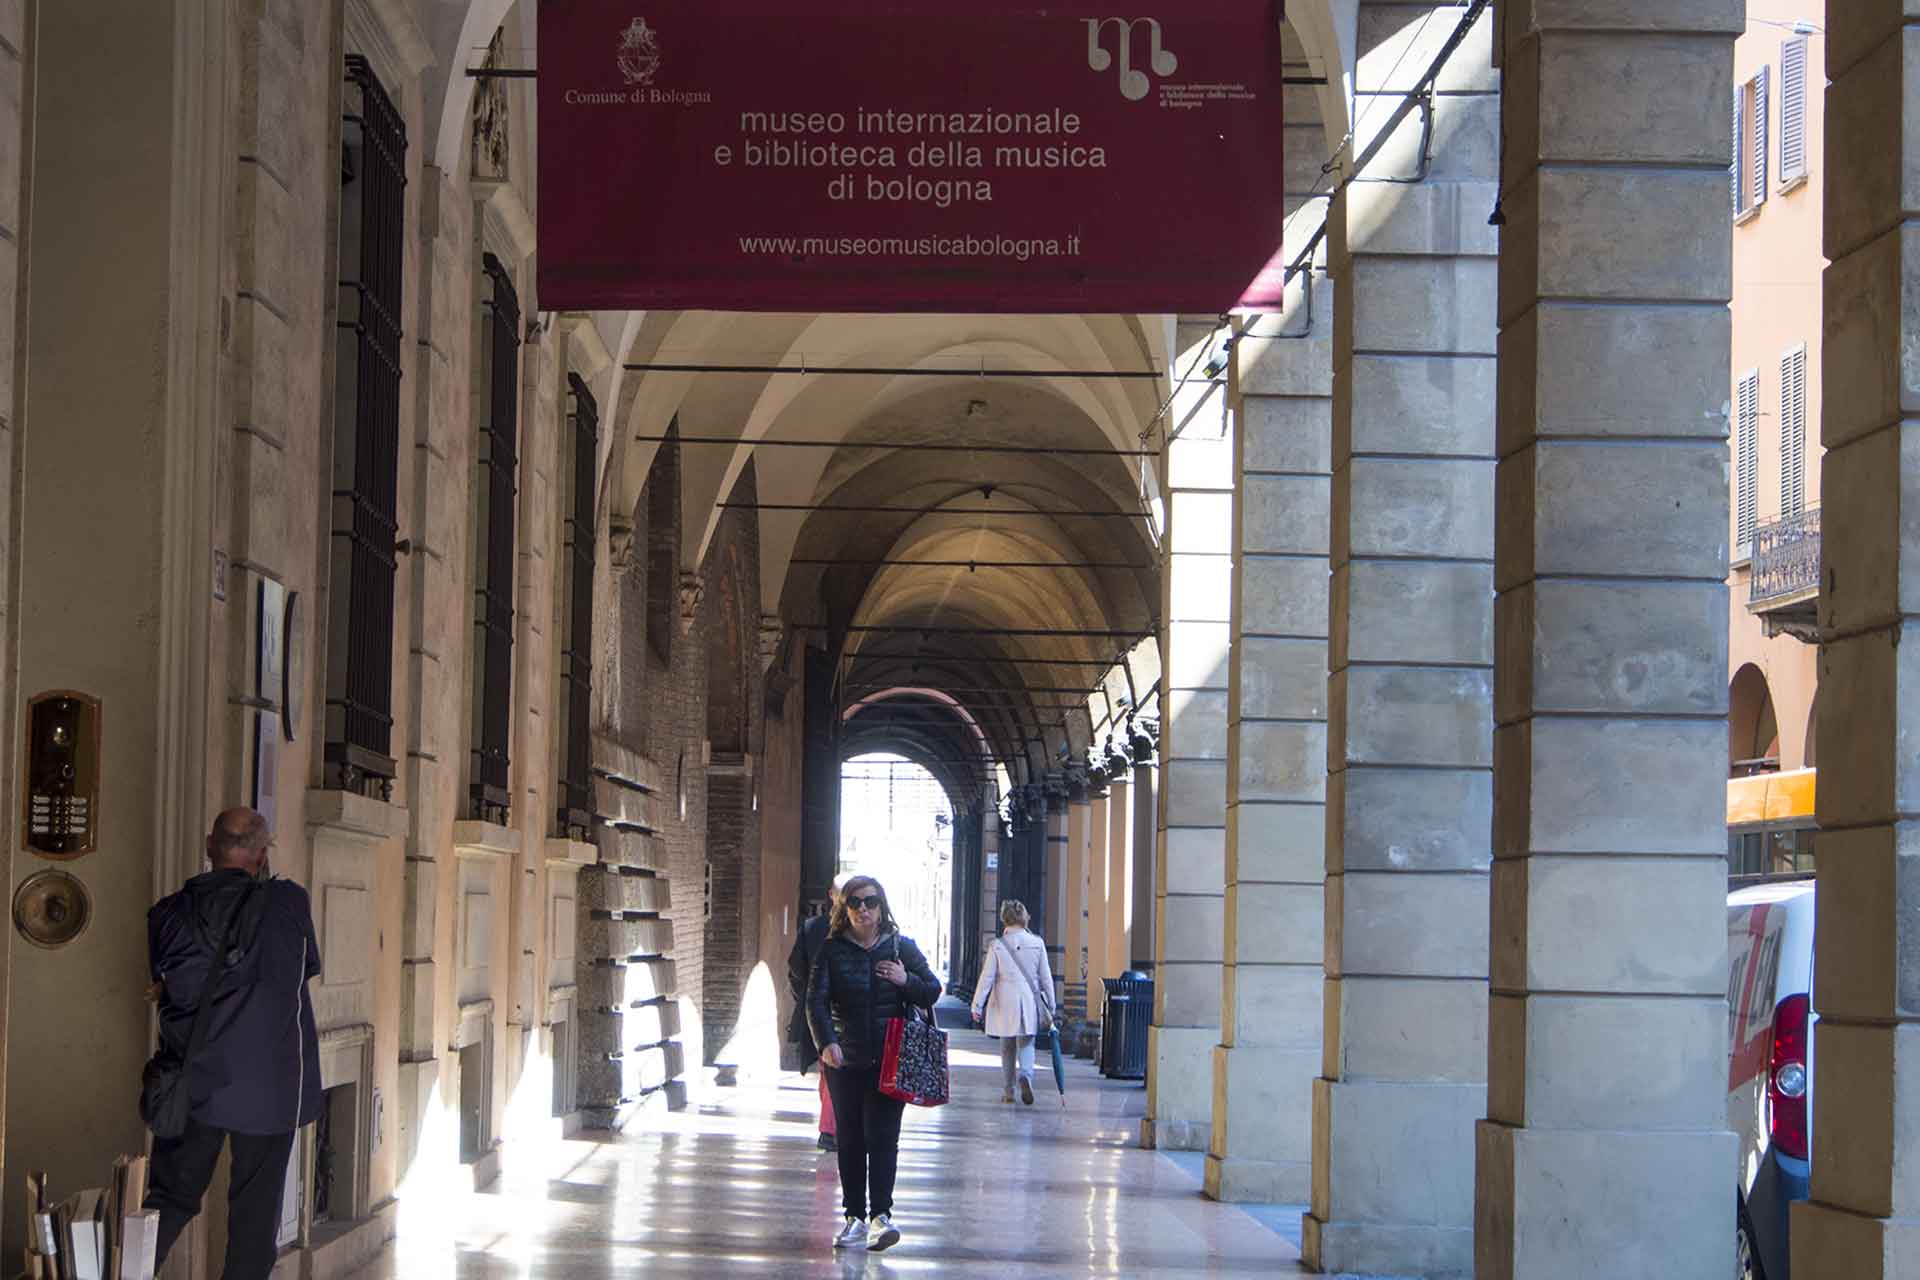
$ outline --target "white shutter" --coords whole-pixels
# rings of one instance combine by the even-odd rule
[[[1779,179],[1784,184],[1806,177],[1805,130],[1808,48],[1807,36],[1797,36],[1784,42],[1782,46],[1781,126]]]
[[[1732,215],[1737,218],[1743,210],[1743,168],[1742,159],[1744,152],[1742,123],[1742,102],[1744,90],[1743,86],[1735,86],[1732,97],[1730,161],[1729,172]]]
[[[1770,66],[1762,66],[1752,82],[1751,128],[1752,132],[1752,205],[1756,207],[1768,198],[1769,139],[1769,115],[1768,98]]]
[[[1735,437],[1735,525],[1736,559],[1750,554],[1757,522],[1757,371],[1750,371],[1739,378],[1736,400],[1737,419]]]
[[[1783,518],[1797,516],[1806,509],[1806,371],[1807,349],[1803,343],[1785,352],[1781,359],[1781,514]]]

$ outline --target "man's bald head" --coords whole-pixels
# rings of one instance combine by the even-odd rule
[[[263,868],[272,840],[265,817],[250,808],[236,807],[223,812],[215,819],[207,841],[207,854],[213,869],[239,868],[256,875]]]

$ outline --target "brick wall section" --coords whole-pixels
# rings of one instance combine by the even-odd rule
[[[664,481],[674,468],[658,461],[629,520],[634,538],[617,563],[603,552],[595,663],[597,828],[602,864],[582,871],[579,897],[581,1017],[579,1098],[589,1123],[611,1127],[622,1122],[636,1104],[685,1101],[686,1064],[707,1062],[730,1035],[760,942],[760,818],[753,805],[753,779],[740,764],[709,770],[706,746],[710,663],[717,654],[749,666],[749,752],[757,749],[762,733],[757,519],[751,510],[729,510],[712,540],[703,567],[735,565],[732,585],[702,573],[703,590],[690,620],[682,614],[665,663],[646,638],[650,577],[682,557],[657,554],[647,535],[652,504],[676,500]],[[756,489],[750,467],[733,490],[736,498],[752,502]],[[708,910],[708,860],[714,860],[713,911]],[[723,608],[723,591],[737,592],[733,610]],[[731,611],[734,635],[718,635]],[[718,810],[718,843],[709,815]]]
[[[778,678],[779,686],[770,694],[763,693],[763,754],[758,770],[760,846],[758,962],[768,965],[777,994],[780,1033],[783,1037],[793,1008],[785,976],[785,961],[794,943],[805,906],[801,900],[800,850],[802,815],[802,768],[805,734],[804,647],[795,635],[786,636],[769,678]]]
[[[745,987],[759,952],[761,816],[756,807],[757,769],[764,739],[758,640],[760,595],[757,517],[749,509],[728,510],[705,560],[703,576],[706,586],[697,626],[709,666],[707,687],[719,698],[744,684],[744,758],[715,755],[706,777],[706,859],[711,865],[711,903],[704,931],[702,1009],[706,1034],[704,1062],[720,1062],[737,1026]],[[732,501],[757,501],[756,475],[751,463],[735,484]],[[709,726],[716,737],[728,726]]]

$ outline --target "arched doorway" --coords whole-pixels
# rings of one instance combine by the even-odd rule
[[[843,874],[871,875],[881,882],[901,932],[915,941],[944,985],[948,980],[954,886],[953,832],[956,808],[943,783],[925,767],[900,754],[880,750],[845,760],[841,772],[841,822],[839,870]]]
[[[1773,701],[1765,676],[1755,664],[1746,664],[1734,675],[1729,694],[1729,774],[1733,777],[1779,769],[1779,732]]]

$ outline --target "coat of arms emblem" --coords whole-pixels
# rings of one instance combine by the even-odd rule
[[[656,33],[649,27],[645,19],[636,17],[621,35],[617,59],[620,70],[629,85],[650,86],[660,66],[661,57]]]

